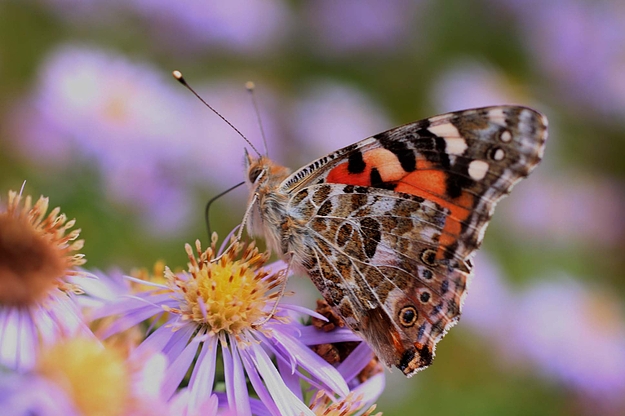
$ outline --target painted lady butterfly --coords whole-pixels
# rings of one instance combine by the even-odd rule
[[[247,156],[247,182],[251,191],[247,221],[249,234],[260,236],[295,269],[307,274],[328,302],[353,330],[360,334],[388,366],[396,366],[408,377],[431,364],[437,343],[459,319],[472,267],[471,257],[480,244],[497,202],[537,165],[542,157],[547,134],[547,118],[532,109],[514,106],[497,106],[449,113],[395,128],[353,144],[321,158],[294,172],[264,157]]]

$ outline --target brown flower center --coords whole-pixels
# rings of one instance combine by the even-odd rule
[[[70,242],[77,238],[79,229],[68,234],[64,233],[73,226],[73,221],[66,222],[66,217],[58,214],[59,210],[53,210],[48,217],[44,217],[47,209],[47,198],[42,198],[32,207],[30,196],[26,200],[24,206],[20,207],[21,197],[13,193],[9,193],[9,200],[6,210],[0,210],[0,305],[19,306],[28,306],[42,299],[55,287],[64,288],[63,276],[77,273],[67,269],[85,262],[80,255],[73,255],[72,251],[80,249],[83,241]]]

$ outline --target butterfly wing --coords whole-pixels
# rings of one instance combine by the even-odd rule
[[[281,184],[281,191],[291,195],[287,211],[292,217],[305,222],[309,238],[304,240],[305,250],[296,257],[327,300],[346,320],[349,326],[363,335],[386,364],[397,366],[408,376],[430,364],[436,344],[459,317],[471,266],[470,258],[479,245],[497,202],[510,191],[514,184],[527,175],[541,159],[546,138],[546,118],[540,114],[525,107],[499,106],[450,113],[396,128],[364,140],[318,160],[294,173]]]

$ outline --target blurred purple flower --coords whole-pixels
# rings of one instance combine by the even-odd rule
[[[13,373],[0,373],[0,407],[3,415],[18,416],[34,415],[41,416],[81,416],[81,414],[76,408],[64,390],[52,382],[40,376],[33,374],[24,375]]]
[[[612,0],[597,2],[590,2],[582,0],[562,0],[547,2],[511,0],[504,2],[496,1],[497,6],[505,5],[520,22],[523,34],[536,58],[534,62],[549,75],[564,104],[582,113],[589,113],[594,117],[599,114],[615,117],[618,122],[625,109],[625,57],[625,5],[622,1]]]
[[[383,110],[376,105],[370,98],[357,89],[330,81],[318,81],[307,86],[302,94],[295,103],[292,115],[292,135],[298,143],[297,154],[303,159],[296,162],[303,164],[343,147],[388,129],[391,125]]]
[[[308,22],[310,32],[308,37],[317,43],[317,49],[323,54],[341,54],[352,52],[368,53],[374,50],[387,52],[405,45],[408,40],[412,39],[412,33],[418,25],[417,21],[418,9],[423,5],[422,1],[401,0],[392,2],[381,0],[319,0],[312,2],[305,2],[303,14]]]
[[[497,343],[507,338],[510,329],[509,325],[512,315],[516,313],[511,307],[514,303],[515,299],[514,295],[508,287],[497,265],[484,251],[479,251],[474,261],[474,275],[468,286],[469,295],[463,307],[462,324],[470,326],[482,335]]]
[[[178,171],[185,155],[176,143],[190,134],[186,115],[190,113],[182,90],[175,90],[176,85],[170,81],[168,85],[163,76],[150,66],[133,63],[118,55],[76,46],[64,46],[52,53],[43,65],[38,86],[32,97],[18,108],[12,118],[14,136],[21,139],[13,144],[27,157],[56,168],[66,168],[75,162],[76,154],[95,165],[103,174],[108,194],[119,201],[137,206],[145,212],[146,222],[158,226],[150,229],[178,229],[186,220],[189,210],[189,194]]]
[[[188,386],[190,415],[213,392],[217,351],[221,350],[224,366],[226,396],[229,407],[239,415],[251,414],[251,406],[245,379],[247,375],[254,390],[268,410],[275,414],[311,414],[309,409],[289,388],[270,358],[275,357],[280,367],[320,388],[345,396],[349,389],[339,372],[309,349],[301,334],[302,328],[288,314],[289,310],[306,315],[318,315],[295,305],[280,304],[275,315],[268,315],[276,301],[277,293],[269,294],[284,276],[282,270],[272,274],[262,267],[268,256],[254,248],[237,242],[222,253],[217,251],[215,235],[210,249],[202,251],[197,241],[195,254],[189,245],[186,249],[189,256],[189,272],[176,275],[166,268],[167,285],[152,284],[156,290],[136,294],[104,308],[96,317],[119,315],[118,325],[111,330],[109,334],[124,330],[152,317],[168,313],[166,322],[153,332],[133,353],[134,358],[156,351],[163,352],[170,360],[161,394],[167,399],[171,397],[188,371],[193,366]],[[219,262],[210,261],[221,254]]]
[[[18,375],[10,372],[0,376],[0,406],[3,415],[69,415],[172,416],[181,414],[160,397],[160,389],[164,381],[166,358],[161,354],[154,354],[141,360],[126,361],[126,354],[116,347],[105,348],[99,341],[92,337],[86,338],[78,336],[60,340],[41,349],[35,365],[28,374]]]
[[[625,326],[623,310],[615,298],[605,292],[599,291],[567,278],[536,283],[521,295],[514,314],[515,318],[510,324],[514,334],[509,341],[509,348],[520,355],[531,359],[543,374],[572,388],[597,398],[614,401],[621,400],[625,391]]]
[[[483,106],[520,103],[531,105],[531,98],[526,96],[527,92],[523,90],[521,86],[516,86],[499,71],[485,63],[471,60],[456,61],[448,70],[442,72],[432,88],[430,93],[431,99],[437,111],[441,113]]]
[[[188,139],[186,161],[195,168],[188,175],[196,175],[222,187],[233,185],[244,178],[244,148],[251,153],[255,153],[234,130],[189,94],[189,101],[194,105],[193,132]],[[266,154],[261,133],[250,97],[242,82],[223,80],[219,82],[204,83],[196,87],[196,91],[245,135],[261,154]],[[276,114],[278,98],[263,84],[255,92],[267,142],[268,151],[272,158],[279,161],[284,155]]]
[[[585,177],[578,174],[559,172],[558,174],[537,172],[541,180],[530,181],[516,192],[515,203],[502,205],[502,212],[508,219],[507,223],[520,238],[546,241],[563,245],[574,243],[609,246],[625,241],[625,220],[622,214],[625,209],[625,193],[622,185],[613,180],[595,177]]]
[[[133,0],[128,5],[151,23],[158,40],[175,46],[175,50],[196,50],[213,44],[225,50],[248,54],[262,54],[279,45],[287,33],[290,12],[286,4],[280,0],[257,0],[253,2],[242,0],[232,0],[225,2],[210,2],[199,0],[185,0],[173,2],[160,0]]]
[[[150,66],[131,62],[122,56],[83,47],[66,46],[54,52],[43,66],[38,87],[31,98],[17,107],[9,119],[13,136],[21,138],[12,144],[28,159],[53,169],[63,169],[75,164],[77,155],[101,172],[108,195],[119,202],[136,207],[149,230],[156,234],[181,232],[191,217],[193,190],[215,184],[221,187],[236,183],[235,178],[243,178],[243,150],[245,144],[228,125],[215,116],[182,87]],[[226,82],[206,88],[208,100],[243,131],[259,132],[251,103],[242,83],[239,87]],[[269,141],[277,136],[272,119],[263,114]],[[272,97],[263,91],[263,113]],[[274,141],[269,143],[271,149],[281,149]],[[254,141],[263,152],[261,139]]]

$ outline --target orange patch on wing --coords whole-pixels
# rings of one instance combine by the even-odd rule
[[[398,184],[394,190],[425,198],[432,201],[443,207],[448,209],[450,213],[446,220],[444,228],[439,240],[439,247],[436,258],[441,259],[445,257],[445,250],[450,248],[460,237],[462,229],[462,221],[467,220],[471,212],[467,207],[472,207],[474,198],[470,193],[463,191],[460,196],[452,200],[447,195],[447,174],[442,171],[434,169],[426,162],[418,164],[418,169],[427,169],[425,170],[417,170],[405,176]]]
[[[452,200],[447,194],[447,173],[438,169],[435,165],[424,159],[418,159],[416,170],[409,173],[402,169],[397,157],[391,152],[385,149],[375,149],[362,154],[365,165],[364,171],[360,173],[349,173],[347,162],[340,164],[330,171],[326,179],[327,182],[362,186],[371,186],[371,168],[377,168],[383,181],[397,183],[395,191],[418,196],[434,202],[450,211],[450,215],[447,217],[444,228],[439,240],[439,247],[436,258],[441,259],[445,257],[445,251],[451,247],[460,237],[462,229],[462,221],[468,220],[474,201],[474,196],[467,192],[463,191],[460,196]]]
[[[362,186],[371,186],[370,176],[371,168],[368,164],[363,172],[355,174],[348,171],[348,163],[342,163],[331,170],[326,178],[326,182],[331,183]]]
[[[327,182],[334,183],[347,184],[363,186],[371,186],[371,181],[370,177],[372,168],[376,168],[381,178],[385,182],[391,182],[399,180],[404,177],[407,173],[401,166],[401,164],[394,153],[385,149],[379,148],[362,153],[363,159],[365,166],[364,171],[360,173],[350,173],[348,170],[348,162],[342,163],[330,171],[326,179]]]
[[[402,167],[396,155],[390,151],[382,148],[379,148],[363,153],[363,159],[365,162],[367,167],[377,168],[383,181],[386,182],[390,182],[399,180],[404,177],[407,173]]]

